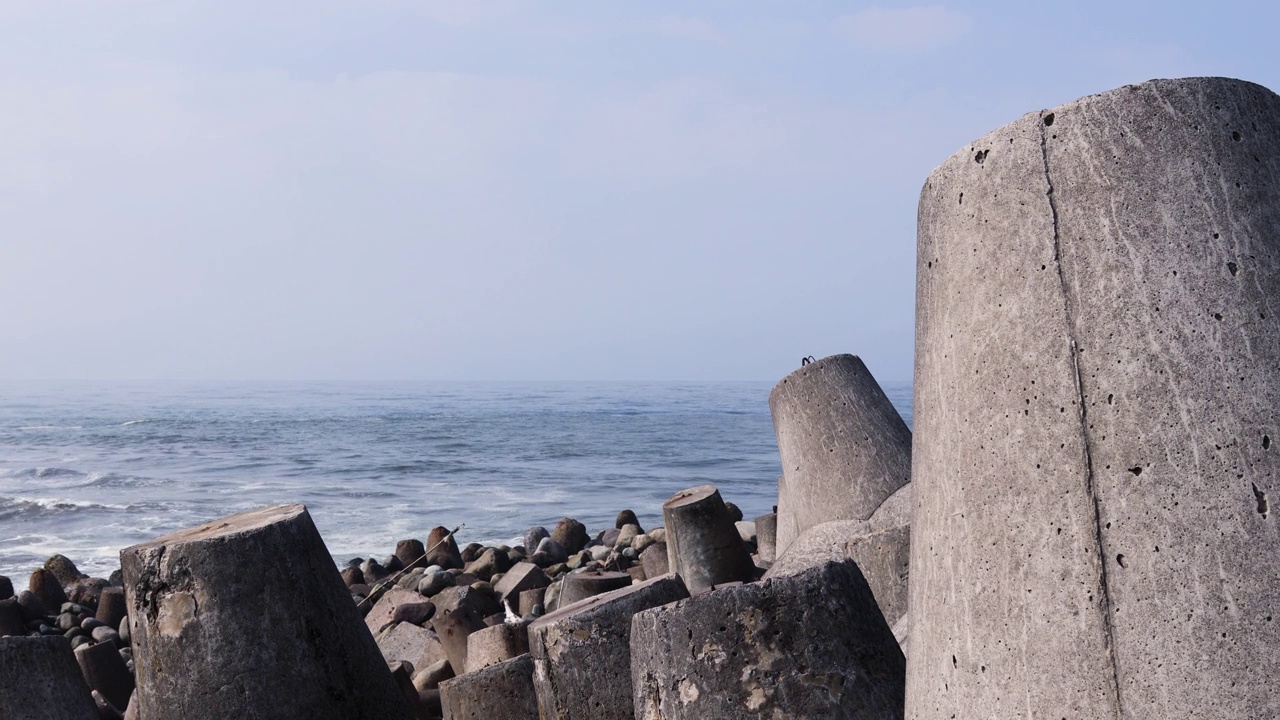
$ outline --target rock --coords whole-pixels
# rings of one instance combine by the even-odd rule
[[[434,615],[436,608],[433,603],[425,601],[401,604],[397,607],[392,615],[391,622],[396,623],[408,623],[414,625],[422,626]]]
[[[641,553],[655,542],[652,537],[646,534],[640,534],[633,539],[630,547],[636,551],[637,555]]]
[[[506,572],[510,568],[508,556],[494,548],[487,548],[475,560],[466,565],[465,572],[486,581],[496,573]]]
[[[663,504],[664,519],[667,530],[667,551],[670,570],[679,574],[693,595],[719,584],[752,579],[756,570],[748,552],[744,546],[715,486],[705,485],[678,492]]]
[[[99,692],[106,701],[117,707],[127,707],[135,687],[134,677],[129,671],[123,659],[113,643],[100,641],[99,644],[81,646],[74,651],[74,657],[90,690]],[[110,631],[114,636],[115,632],[107,628],[100,628]]]
[[[564,562],[568,559],[569,555],[565,548],[552,538],[545,538],[539,542],[534,554],[545,558],[546,565],[552,565],[558,563]]]
[[[142,718],[226,717],[319,718],[410,718],[411,710],[399,692],[306,509],[300,505],[283,505],[241,513],[121,550],[137,681],[136,701]],[[200,672],[183,672],[179,682],[173,671],[197,667]]]
[[[638,566],[629,567],[626,572],[631,576],[633,585],[646,581],[648,578],[642,566],[636,565]]]
[[[896,490],[909,481],[911,473],[911,433],[860,358],[846,354],[824,358],[795,370],[775,386],[769,398],[784,474],[779,484],[776,551],[781,554],[805,530],[820,523],[835,520],[865,520]]]
[[[393,587],[385,593],[373,606],[364,619],[366,625],[371,633],[377,635],[384,627],[393,622],[397,611],[402,605],[415,605],[423,602],[423,597],[415,592]]]
[[[535,564],[526,562],[515,565],[505,574],[500,582],[495,585],[495,591],[500,599],[513,601],[518,600],[519,594],[527,590],[538,588],[544,588],[550,584],[550,578]]]
[[[772,513],[758,517],[755,521],[756,531],[757,553],[762,561],[769,565],[776,560],[776,547],[777,515]]]
[[[397,542],[394,554],[400,561],[404,568],[411,569],[420,567],[425,568],[428,564],[426,558],[426,548],[420,540],[412,539],[404,539]]]
[[[119,627],[120,623],[125,617],[127,613],[126,603],[123,588],[115,587],[107,587],[102,590],[95,617],[108,627]]]
[[[413,683],[421,695],[422,691],[438,689],[440,683],[456,676],[446,658],[442,659],[416,672],[413,677]]]
[[[629,524],[622,527],[613,545],[614,549],[630,548],[634,540],[641,532],[639,526],[635,524]]]
[[[550,533],[544,527],[538,526],[527,529],[523,537],[524,547],[528,553],[532,554],[536,549],[542,540],[550,537]]]
[[[434,631],[408,623],[400,623],[386,627],[376,637],[376,643],[384,659],[388,663],[403,661],[411,663],[416,667],[426,667],[447,658],[443,645]]]
[[[992,718],[1046,714],[1070,707],[1072,717],[1178,718],[1279,718],[1280,624],[1276,569],[1280,562],[1276,506],[1280,485],[1277,410],[1280,393],[1280,203],[1280,96],[1258,85],[1226,78],[1182,78],[1131,85],[1023,117],[968,145],[932,172],[920,199],[917,295],[915,514],[912,529],[912,647],[909,675],[913,713],[942,717],[979,706]]]
[[[78,570],[75,564],[68,558],[60,554],[55,554],[45,561],[43,569],[53,574],[61,586],[68,586],[81,579],[89,577]]]
[[[665,542],[655,542],[642,552],[639,557],[643,569],[648,577],[659,577],[670,572],[668,549]]]
[[[574,603],[590,597],[631,585],[631,578],[627,573],[614,572],[584,571],[569,574],[564,577],[560,591],[557,607],[566,607]]]
[[[466,671],[469,648],[468,639],[471,634],[488,626],[484,621],[483,616],[476,612],[473,606],[464,604],[449,612],[439,612],[433,620],[432,625],[442,644],[450,664],[456,670],[461,669],[460,674]]]
[[[646,534],[654,540],[654,542],[666,542],[666,530],[664,526],[651,530]]]
[[[84,578],[73,583],[65,589],[69,600],[90,612],[95,611],[98,606],[102,592],[107,588],[111,587],[108,581],[102,578]]]
[[[616,543],[621,534],[621,529],[615,528],[610,528],[603,531],[599,537],[600,544],[607,549],[612,549]]]
[[[854,562],[846,560],[812,568],[794,575],[720,589],[634,615],[630,647],[636,718],[837,717],[875,719],[904,717],[905,659]]]
[[[120,639],[121,643],[127,646],[131,646],[132,640],[129,619],[127,616],[122,619],[120,624],[117,628],[117,632]]]
[[[740,539],[745,543],[754,543],[756,540],[756,527],[754,521],[739,521],[735,523],[735,527],[738,532]]]
[[[467,667],[466,672],[472,672],[502,662],[529,652],[529,644],[527,624],[523,622],[509,624],[500,623],[474,632],[468,636]]]
[[[13,586],[9,577],[0,575],[0,601],[6,600],[14,597],[15,595]]]
[[[96,705],[76,663],[69,642],[63,637],[0,637],[0,716],[6,720],[98,720],[99,716]]]
[[[56,626],[59,630],[64,631],[79,627],[79,621],[77,617],[68,612],[65,612],[57,616]]]
[[[45,618],[48,614],[46,606],[37,595],[29,590],[25,590],[18,594],[17,599],[19,605],[22,610],[25,622],[31,622]]]
[[[567,517],[560,520],[551,533],[551,539],[564,548],[567,553],[575,553],[583,549],[591,539],[584,525],[576,520]]]
[[[431,565],[437,565],[444,569],[461,569],[464,564],[456,542],[449,530],[443,527],[437,527],[431,530],[426,544],[427,552],[427,563]]]
[[[20,636],[26,634],[25,622],[22,609],[19,605],[17,599],[10,597],[0,601],[0,637],[11,636]]]
[[[29,591],[39,597],[43,605],[47,608],[57,608],[69,601],[61,585],[51,571],[40,568],[33,571],[29,581]]]
[[[108,701],[97,691],[93,689],[91,696],[98,710],[100,720],[123,720],[123,713],[113,704]]]
[[[385,570],[393,577],[400,573],[406,569],[400,558],[393,554],[384,559],[382,564]]]
[[[633,717],[630,663],[631,619],[637,612],[688,597],[687,590],[678,575],[668,575],[636,585],[598,595],[548,614],[530,625],[528,634],[531,653],[534,659],[534,681],[541,717],[549,720],[555,718],[629,719]]]
[[[346,567],[341,570],[340,575],[346,585],[349,587],[356,585],[365,584],[365,579],[363,573],[359,567]]]
[[[464,564],[472,562],[479,557],[482,552],[486,549],[484,545],[473,542],[465,546],[461,551],[460,556]]]
[[[450,587],[454,587],[453,578],[446,572],[439,572],[435,573],[426,574],[418,583],[417,591],[420,595],[428,597],[433,597],[440,592]]]
[[[615,521],[615,527],[620,529],[627,525],[635,525],[639,529],[640,524],[637,517],[633,511],[629,509],[626,509],[619,512]]]
[[[365,583],[374,585],[386,579],[390,576],[390,572],[374,559],[368,559],[360,567],[361,573]]]
[[[519,603],[516,612],[522,616],[533,614],[534,607],[543,605],[546,597],[546,587],[538,587],[519,592]]]
[[[502,612],[502,607],[493,595],[480,592],[469,586],[456,586],[440,593],[431,600],[436,607],[436,616],[452,612],[462,607],[468,608],[478,617],[483,617]]]
[[[442,682],[440,686],[440,696],[445,718],[456,720],[528,720],[539,717],[532,681],[533,659],[527,654],[498,664]]]
[[[413,668],[412,664],[402,661],[387,664],[389,669],[396,684],[405,700],[409,705],[415,718],[421,718],[426,714],[417,690],[414,686],[412,680]]]
[[[733,503],[725,501],[724,506],[731,520],[735,523],[743,521],[744,516],[740,508]]]
[[[588,552],[591,559],[597,562],[602,562],[607,559],[611,551],[611,546],[603,545],[599,545],[588,548]]]

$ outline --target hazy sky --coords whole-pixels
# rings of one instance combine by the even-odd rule
[[[0,2],[0,378],[353,379],[779,379],[809,354],[858,353],[881,380],[911,379],[916,203],[926,174],[965,143],[1025,113],[1150,77],[1228,74],[1280,89],[1279,3],[998,2],[928,5],[819,2],[518,2],[396,0]]]

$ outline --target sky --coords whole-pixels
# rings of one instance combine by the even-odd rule
[[[928,172],[968,142],[1026,113],[1157,76],[1226,75],[1280,89],[1280,3],[1035,2],[525,2],[510,0],[107,1],[0,2],[0,379],[354,380],[779,380],[808,355],[859,354],[880,381],[910,381],[913,361],[916,205]]]

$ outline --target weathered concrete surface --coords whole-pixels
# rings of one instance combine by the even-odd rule
[[[784,577],[714,591],[634,615],[631,638],[631,666],[636,720],[671,720],[711,718],[765,718],[786,717],[887,719],[903,717],[905,659],[854,561],[842,560]]]
[[[537,720],[538,712],[532,681],[533,659],[526,654],[519,657],[444,681],[440,685],[440,697],[444,712],[444,720]]]
[[[966,717],[979,707],[984,717],[1159,718],[1280,718],[1274,678],[1280,675],[1280,532],[1274,510],[1280,476],[1280,316],[1280,98],[1264,88],[1232,79],[1152,80],[1025,117],[972,143],[933,172],[922,192],[919,215],[911,625],[909,718]]]
[[[791,373],[772,389],[769,399],[784,475],[780,478],[775,553],[780,556],[803,531],[820,523],[836,520],[866,520],[894,492],[911,478],[911,432],[858,356],[843,354],[817,360]]]
[[[548,587],[551,579],[535,564],[528,562],[521,562],[515,564],[494,587],[495,593],[504,601],[509,600],[514,608],[517,603],[520,593],[528,590]]]
[[[0,718],[7,720],[98,720],[99,715],[96,705],[76,663],[69,641],[63,637],[38,637],[17,636],[0,638]]]
[[[830,561],[848,558],[855,561],[865,578],[886,621],[892,626],[906,612],[908,603],[910,543],[910,526],[902,526],[867,534],[856,534],[865,529],[865,522],[843,520],[820,524],[805,531],[788,550],[764,575],[764,579],[787,576]]]
[[[587,598],[629,586],[632,581],[631,576],[624,572],[612,572],[586,571],[588,572],[572,573],[563,576],[557,607],[565,607]]]
[[[282,505],[234,515],[122,550],[121,563],[129,604],[128,620],[132,639],[138,688],[134,698],[141,720],[207,717],[287,720],[291,718],[410,718],[410,711],[303,505]]]
[[[528,624],[522,621],[517,623],[503,623],[479,630],[468,636],[467,672],[471,672],[529,653]]]
[[[585,718],[628,720],[633,717],[630,654],[631,620],[637,612],[688,597],[689,593],[679,575],[670,574],[600,595],[566,606],[535,621],[529,628],[530,650],[535,661],[534,681],[542,720]]]
[[[399,661],[409,662],[416,668],[426,667],[442,659],[447,659],[447,654],[435,631],[408,623],[397,623],[382,630],[376,637],[376,643],[383,657],[388,664]]]
[[[404,605],[421,603],[426,599],[416,592],[396,587],[392,587],[383,594],[364,618],[365,622],[371,633],[376,635],[393,621],[397,609]]]
[[[83,677],[90,690],[98,692],[108,702],[118,708],[126,708],[135,689],[135,678],[129,671],[114,642],[101,642],[90,645],[82,645],[73,652]]]
[[[740,537],[734,520],[715,486],[705,485],[682,490],[663,503],[663,510],[669,570],[680,575],[691,593],[699,593],[719,584],[752,579],[756,570],[749,553]]]
[[[776,549],[777,519],[776,513],[769,513],[755,519],[757,534],[756,538],[757,544],[757,554],[763,563],[773,563],[777,557]]]

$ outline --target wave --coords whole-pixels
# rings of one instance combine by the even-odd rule
[[[134,506],[126,504],[102,503],[85,500],[45,497],[18,497],[0,497],[0,519],[22,515],[38,515],[65,514],[83,511],[110,511],[114,510],[125,511],[131,510]]]
[[[144,423],[149,422],[149,420],[144,418],[145,419],[140,419],[128,421],[121,423],[119,427],[126,427]]]
[[[31,426],[22,426],[17,428],[17,430],[24,431],[39,431],[62,430],[80,430],[84,427],[80,425],[61,426],[63,425],[33,425]]]

